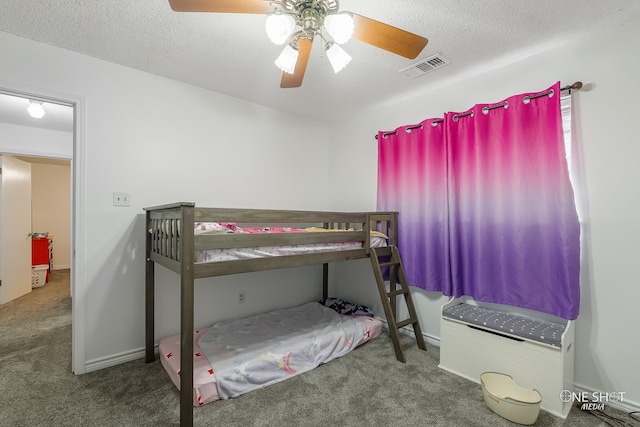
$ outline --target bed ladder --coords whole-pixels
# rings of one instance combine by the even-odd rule
[[[392,340],[397,360],[401,362],[405,363],[406,361],[400,341],[399,329],[411,323],[417,344],[420,349],[426,350],[426,347],[402,264],[398,250],[396,246],[389,246],[381,248],[372,248],[372,252],[370,257],[380,296],[387,320],[390,336]],[[402,321],[396,323],[396,296],[403,295],[405,300],[409,317]],[[382,267],[389,267],[389,290],[387,291],[382,271]],[[396,284],[400,284],[398,289]],[[385,259],[382,262],[380,258]]]

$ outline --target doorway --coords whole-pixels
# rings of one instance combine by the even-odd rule
[[[20,160],[29,163],[31,167],[31,204],[30,215],[33,244],[32,250],[33,256],[32,265],[47,265],[46,278],[55,270],[69,270],[71,265],[71,161],[66,159],[57,159],[22,156],[14,156]]]
[[[77,195],[81,193],[80,189],[82,184],[81,173],[83,163],[77,154],[82,152],[82,141],[79,136],[83,105],[83,99],[76,97],[51,93],[45,94],[36,94],[31,91],[0,87],[0,153],[7,154],[36,165],[68,165],[70,176],[68,184],[70,196],[67,200],[70,215],[68,231],[68,260],[70,272],[70,289],[72,300],[72,371],[77,374],[85,373],[83,339],[77,339],[83,336],[82,322],[77,321],[81,315],[82,298],[76,287],[79,276],[78,263],[76,259],[79,226],[83,222],[78,215],[82,207]],[[35,119],[26,114],[26,110],[32,100],[44,106],[46,120]]]

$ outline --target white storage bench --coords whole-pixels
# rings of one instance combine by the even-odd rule
[[[453,299],[442,307],[440,351],[440,368],[478,383],[483,372],[491,371],[510,375],[520,386],[538,390],[542,396],[541,409],[566,419],[571,407],[571,402],[564,403],[560,399],[561,390],[573,390],[574,355],[574,322],[561,319],[542,313],[536,313],[528,310],[526,315],[514,312],[515,308],[493,304],[486,306],[465,298]]]

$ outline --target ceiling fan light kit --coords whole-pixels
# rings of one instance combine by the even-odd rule
[[[265,29],[270,40],[277,45],[288,44],[274,63],[283,71],[281,88],[301,87],[313,40],[318,36],[324,43],[328,58],[335,73],[339,72],[351,61],[351,57],[339,46],[352,38],[412,60],[424,49],[428,41],[426,38],[369,18],[350,12],[339,12],[338,0],[169,0],[172,10],[182,12],[206,12],[229,13],[268,14]]]
[[[296,22],[292,16],[283,14],[270,14],[267,18],[265,26],[266,31],[269,38],[275,45],[281,45],[286,42],[294,31],[296,26]]]
[[[352,17],[345,13],[329,15],[324,18],[324,27],[335,43],[344,44],[350,40],[354,31],[354,22]]]
[[[276,9],[268,15],[265,27],[270,40],[276,44],[282,44],[289,39],[288,44],[274,63],[285,73],[294,74],[298,55],[298,40],[305,38],[312,41],[317,36],[326,42],[325,47],[330,62],[335,73],[340,72],[352,59],[338,44],[346,43],[352,36],[354,29],[353,19],[348,13],[337,14],[337,2],[320,1],[310,2],[289,1],[285,1],[272,3]],[[327,37],[323,33],[323,29],[332,40],[327,41]]]
[[[327,56],[330,62],[335,73],[337,73],[343,69],[352,60],[351,56],[346,53],[338,44],[332,42],[326,43],[326,48]]]
[[[284,72],[290,74],[294,73],[299,53],[298,49],[295,48],[288,44],[275,61],[276,66],[277,66]]]

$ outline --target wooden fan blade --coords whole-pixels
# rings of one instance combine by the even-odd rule
[[[265,14],[274,10],[274,8],[268,0],[169,0],[170,6],[174,11],[183,12],[207,12],[230,13]]]
[[[428,43],[427,39],[423,37],[392,26],[351,12],[347,12],[353,17],[354,23],[354,29],[353,38],[363,42],[410,59],[416,58]]]
[[[311,50],[312,44],[312,40],[304,38],[298,39],[298,56],[293,75],[283,71],[280,87],[283,88],[290,88],[301,87]]]

